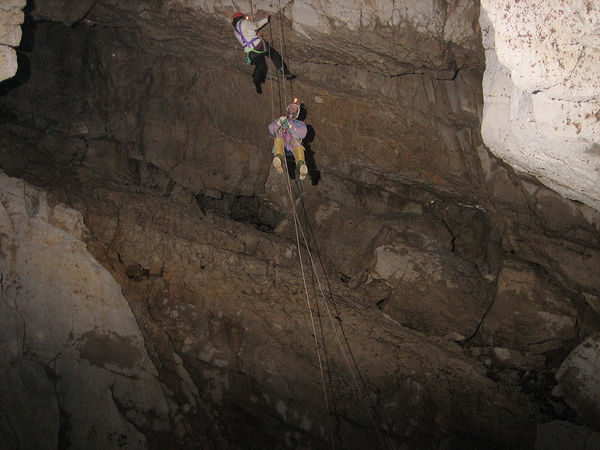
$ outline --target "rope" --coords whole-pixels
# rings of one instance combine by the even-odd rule
[[[285,42],[282,16],[281,7],[281,0],[278,0],[279,7],[278,10],[279,19],[281,31],[282,47],[282,64],[281,71],[281,75],[283,79],[283,83],[284,99],[288,98],[286,94],[286,86],[285,79],[283,71],[285,61],[287,60],[287,56],[284,51]],[[278,75],[278,81],[279,79],[279,73]],[[291,85],[291,79],[290,81],[290,87]],[[293,90],[292,93],[293,96]]]
[[[277,84],[278,90],[277,88],[279,110],[283,109],[282,108],[282,101],[281,94],[280,81],[278,76],[276,73]],[[271,86],[271,117],[274,117],[273,100],[273,89]],[[274,43],[273,36],[272,28],[270,23],[269,22],[270,41],[272,45]],[[273,61],[271,59],[271,45],[269,45],[268,55],[269,57],[269,61]],[[276,69],[275,72],[279,72]]]
[[[334,333],[347,366],[356,388],[365,405],[370,406],[371,407],[366,409],[369,417],[374,427],[376,433],[382,445],[386,448],[385,442],[380,434],[374,418],[369,409],[374,407],[368,403],[365,399],[367,395],[365,388],[361,389],[350,363],[333,319],[330,308],[319,277],[315,265],[306,236],[299,222],[294,202],[292,203],[295,222],[298,221],[300,231],[302,235],[303,239],[313,272],[316,276],[317,284],[321,293],[323,302]],[[357,363],[353,360],[355,367]],[[361,380],[364,386],[364,381]]]
[[[305,292],[318,361],[326,408],[329,415],[329,401],[320,349],[316,331],[314,317],[307,286],[304,265],[301,252],[300,236],[301,236],[309,259],[312,273],[315,279],[333,331],[356,389],[363,403],[367,406],[366,410],[380,442],[384,448],[389,448],[380,433],[371,409],[375,410],[374,406],[369,404],[367,390],[363,379],[349,347],[349,343],[345,340],[362,385],[362,389],[346,352],[333,318],[330,307],[315,265],[306,234],[303,229],[297,212],[289,176],[284,171],[285,185],[290,201],[293,214],[297,248],[304,290]],[[282,17],[281,0],[279,0],[279,6],[278,13],[281,30],[282,50],[283,61],[288,61],[288,56]],[[281,87],[280,76],[282,77],[283,87],[283,100],[287,99],[286,81],[283,71],[276,70],[277,74],[279,101],[281,106]],[[316,294],[315,303],[319,318],[324,354],[327,356],[324,334]],[[289,80],[292,97],[294,96],[292,80]],[[335,449],[335,441],[331,435],[331,444]],[[271,40],[274,44],[272,29],[270,27]],[[319,258],[323,267],[323,263],[319,253]],[[283,161],[287,169],[287,161]],[[333,400],[333,390],[330,385]],[[338,323],[342,333],[341,325]],[[331,384],[331,376],[329,378]]]
[[[282,55],[283,61],[288,61],[289,63],[288,57],[284,31],[283,26],[283,21],[281,17],[281,0],[279,0],[279,18],[281,30],[282,48]],[[294,97],[293,86],[292,80],[289,80],[291,95],[292,99]],[[284,87],[285,85],[285,77],[284,79]]]
[[[334,442],[333,430],[335,429],[335,435],[341,440],[341,429],[335,392],[333,385],[332,364],[329,358],[329,353],[327,349],[325,333],[325,328],[321,319],[321,309],[318,301],[315,301],[317,314],[323,346],[323,350],[327,372],[327,378],[333,406],[333,415],[330,414],[330,430],[332,442]],[[318,298],[316,284],[315,285],[316,274],[311,267],[312,281],[312,296],[316,299]]]
[[[298,217],[293,199],[293,195],[290,182],[288,177],[286,177],[288,190],[292,207],[294,218],[294,223],[297,241],[299,256],[301,251],[298,230],[299,228],[304,238],[304,234]],[[317,352],[319,356],[319,365],[321,376],[326,405],[326,409],[329,417],[331,417],[327,393],[322,365],[319,350],[317,337],[313,319],[311,314],[311,319]],[[324,355],[327,356],[324,331],[319,310],[317,297],[315,294],[315,303],[318,314]],[[331,378],[330,368],[328,364],[329,383],[332,399],[334,399]],[[335,449],[335,440],[330,426],[329,430],[332,447]],[[313,276],[313,287],[314,285],[314,277],[316,274],[314,270],[314,264],[311,264]],[[305,279],[304,281],[304,285],[308,302],[308,293]],[[307,246],[308,253],[310,257],[310,252]],[[303,280],[304,278],[304,270],[303,272]]]
[[[364,403],[368,405],[365,399],[366,393],[361,390],[336,328],[324,290],[317,272],[308,241],[301,224],[297,213],[289,177],[284,170],[282,174],[291,205],[293,215],[297,249],[303,284],[312,330],[318,362],[325,404],[328,415],[330,415],[329,401],[319,343],[316,330],[314,317],[310,300],[302,258],[300,239],[301,234],[310,261],[313,277],[317,282],[327,314],[346,364],[361,398]],[[282,49],[282,67],[287,58],[287,47],[285,41],[281,9],[281,0],[279,0],[279,7],[278,12],[281,29]],[[283,100],[287,99],[287,95],[285,83],[286,80],[283,71],[277,70],[277,77],[279,104],[281,110],[281,85],[279,76],[281,75],[283,83]],[[324,353],[326,358],[327,356],[324,333],[316,294],[315,303],[319,320]],[[377,427],[369,408],[367,408],[368,415],[373,424],[378,437],[382,444],[386,447]],[[274,114],[273,88],[271,85],[271,118]],[[270,40],[274,44],[272,28],[269,22]],[[251,14],[254,21],[254,12],[253,3],[251,0]],[[291,93],[293,98],[293,87],[292,80],[289,80]],[[271,61],[271,45],[269,45],[268,57]],[[335,442],[333,436],[331,436],[332,447],[335,448]],[[287,161],[284,160],[286,170],[287,171]],[[330,385],[333,400],[333,390]],[[331,385],[331,374],[329,380]]]
[[[304,290],[305,292],[309,314],[318,362],[325,403],[326,410],[329,416],[330,413],[329,408],[329,403],[326,386],[322,361],[321,354],[316,331],[314,318],[310,301],[310,297],[308,291],[304,269],[304,264],[302,260],[302,256],[300,240],[300,234],[298,230],[302,231],[300,223],[296,212],[294,199],[290,181],[285,169],[282,174],[287,191],[290,200],[294,218],[294,224],[296,239],[299,262],[301,270]],[[335,448],[333,436],[331,440],[333,448]],[[286,170],[287,168],[287,161],[284,161]]]
[[[269,83],[270,87],[270,91],[271,109],[271,116],[269,117],[274,117],[274,104],[273,99],[274,101],[273,88],[272,83]],[[271,44],[273,41],[272,30],[271,25],[269,20],[269,22],[270,40]],[[270,61],[271,59],[271,45],[268,45],[268,55]]]
[[[303,282],[315,343],[326,408],[329,415],[329,401],[324,376],[323,365],[309,296],[301,253],[300,234],[308,255],[311,266],[311,270],[317,283],[331,326],[356,389],[362,401],[367,406],[366,411],[372,423],[378,438],[385,449],[387,446],[380,433],[371,411],[376,409],[367,400],[367,390],[357,365],[350,351],[354,365],[363,385],[362,389],[350,362],[332,316],[330,307],[320,280],[307,238],[299,219],[295,204],[289,176],[284,172],[285,184],[292,208],[298,253]],[[281,25],[282,51],[284,61],[288,58],[281,17],[281,1],[279,0],[279,20]],[[279,102],[281,106],[281,84],[279,76],[284,77],[283,72],[275,70],[282,73],[277,75]],[[321,334],[323,342],[323,348],[326,356],[325,336],[321,324]],[[283,98],[287,99],[285,81],[283,77]],[[274,43],[272,29],[270,27],[271,42]],[[290,79],[290,90],[293,96],[293,85]],[[318,310],[317,296],[315,294],[315,304]],[[287,171],[287,161],[283,160],[284,165]],[[335,446],[333,436],[331,437],[332,446]],[[349,344],[346,339],[346,345],[349,349]],[[272,103],[272,116],[274,111]],[[331,389],[333,399],[333,389]]]

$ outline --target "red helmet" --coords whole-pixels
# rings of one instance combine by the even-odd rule
[[[239,18],[243,18],[245,16],[239,12],[237,12],[233,14],[232,21],[234,21]]]

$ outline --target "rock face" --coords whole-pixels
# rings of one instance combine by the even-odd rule
[[[61,209],[83,222],[77,243],[64,250],[88,258],[90,287],[107,285],[118,319],[105,312],[101,294],[88,295],[92,316],[57,310],[84,323],[58,341],[81,361],[69,368],[71,381],[91,365],[95,379],[107,386],[105,369],[125,376],[128,363],[144,367],[153,410],[146,403],[115,390],[98,411],[107,427],[124,427],[127,440],[151,447],[210,448],[377,448],[528,448],[551,439],[546,423],[572,421],[561,430],[582,425],[577,402],[560,393],[554,375],[571,351],[600,327],[600,213],[592,207],[566,199],[530,177],[519,174],[488,152],[481,138],[483,56],[476,2],[352,3],[297,2],[283,5],[281,16],[271,3],[247,2],[249,14],[274,16],[265,36],[281,49],[298,79],[286,83],[271,70],[262,96],[255,94],[229,22],[233,10],[228,3],[179,1],[151,2],[38,1],[32,15],[39,20],[28,38],[30,73],[0,87],[0,164],[7,173],[43,188],[55,201],[41,211]],[[305,141],[310,177],[302,184],[270,169],[272,140],[265,128],[294,94],[300,97],[309,134]],[[36,433],[43,442],[64,444],[66,396],[53,395],[54,378],[44,379],[38,360],[2,372],[17,389],[30,372],[39,380],[22,388],[24,400],[37,391],[49,419]],[[59,290],[22,264],[16,272],[41,297],[55,298]],[[78,427],[69,434],[84,442],[90,410],[70,406]],[[56,355],[55,334],[36,340],[38,351]],[[123,352],[126,364],[107,350],[132,346],[140,351]],[[7,313],[11,339],[19,333],[17,317]],[[583,381],[574,376],[571,392],[582,392]],[[57,280],[81,269],[74,267],[52,277]],[[89,389],[83,381],[72,381],[72,389]]]
[[[80,203],[93,234],[83,225],[79,214],[59,204],[52,206],[41,191],[2,175],[3,230],[2,297],[3,352],[2,423],[5,446],[152,447],[165,432],[185,448],[203,441],[202,446],[225,448],[228,442],[254,448],[262,443],[320,448],[333,431],[344,447],[351,442],[363,448],[377,448],[382,438],[422,445],[432,440],[424,431],[437,428],[433,442],[465,434],[470,442],[511,443],[518,446],[533,443],[535,423],[543,417],[527,397],[512,387],[497,393],[482,366],[469,360],[457,346],[432,342],[383,318],[376,309],[361,306],[360,296],[333,281],[335,313],[345,321],[319,322],[325,342],[334,342],[334,328],[345,336],[345,350],[332,345],[320,348],[327,353],[326,367],[331,377],[326,390],[337,410],[337,426],[330,424],[322,393],[303,291],[297,273],[295,249],[285,240],[273,239],[244,225],[182,207],[181,203],[138,193],[87,186],[83,198],[68,189],[64,194],[76,203]],[[90,255],[79,238],[85,236],[92,251],[113,271],[136,316],[135,321],[114,280]],[[365,405],[360,401],[362,387],[346,370],[350,355],[362,362],[349,370],[358,370],[369,388]],[[369,411],[377,411],[380,430],[369,426]],[[42,418],[34,428],[26,427],[31,414]],[[501,405],[506,412],[499,414],[481,405]],[[438,380],[451,372],[451,385],[440,386]],[[159,370],[150,363],[143,342],[150,346],[152,358]],[[477,426],[476,436],[467,430]]]
[[[577,312],[572,306],[564,302],[562,297],[564,293],[556,286],[540,277],[532,267],[511,261],[507,261],[500,273],[495,301],[490,309],[483,332],[485,341],[490,345],[498,347],[508,347],[515,350],[531,353],[542,353],[557,349],[565,342],[577,340]]]
[[[4,0],[0,6],[0,81],[13,77],[17,70],[17,56],[14,47],[19,45],[21,38],[21,25],[24,19],[24,14],[22,9],[26,4],[26,0]]]
[[[79,203],[97,240],[89,243],[95,253],[116,274],[149,341],[153,342],[156,360],[161,361],[163,378],[179,404],[178,419],[186,433],[180,437],[184,443],[206,433],[211,441],[221,437],[244,448],[264,446],[325,448],[333,435],[341,447],[378,448],[385,445],[381,438],[398,445],[404,441],[414,446],[451,439],[466,433],[468,442],[513,442],[517,446],[531,446],[534,436],[533,424],[544,417],[525,395],[507,385],[500,391],[491,390],[484,366],[475,362],[457,345],[441,340],[437,342],[398,325],[381,313],[360,293],[331,278],[324,297],[305,291],[298,265],[298,252],[293,243],[221,217],[199,211],[188,191],[167,199],[141,192],[117,191],[89,185],[83,197],[66,194],[73,202]],[[511,412],[496,415],[486,405],[499,405]],[[323,365],[326,386],[322,386],[318,357]],[[307,301],[311,304],[316,328],[312,328]],[[316,279],[307,272],[308,282],[318,290]],[[194,423],[198,415],[207,415],[205,424]],[[302,249],[304,266],[311,267],[310,260]],[[468,424],[480,430],[473,434],[464,427]],[[327,408],[336,408],[334,424]],[[326,283],[317,261],[315,272]],[[437,427],[433,438],[425,436]],[[362,376],[365,385],[354,377]]]
[[[600,209],[600,77],[600,38],[597,31],[600,24],[600,6],[594,1],[569,2],[565,1],[507,3],[494,0],[482,0],[480,20],[486,56],[486,69],[483,80],[484,102],[482,133],[484,141],[493,153],[518,170],[534,176],[564,196]]]
[[[600,378],[598,362],[600,347],[600,334],[596,333],[588,338],[576,348],[563,363],[556,374],[561,392],[565,397],[566,402],[576,410],[584,422],[595,428],[600,421]]]
[[[561,450],[567,448],[577,449],[596,448],[600,447],[600,433],[596,433],[585,427],[573,425],[572,423],[560,421],[555,421],[541,425],[538,429],[538,435],[535,446],[536,450]]]
[[[0,265],[2,284],[0,303],[2,382],[0,389],[0,423],[2,448],[57,448],[65,446],[84,448],[143,447],[148,441],[140,429],[161,433],[168,425],[167,404],[157,377],[156,370],[149,360],[140,331],[119,286],[108,272],[91,257],[81,239],[86,232],[81,215],[61,205],[51,206],[43,192],[2,173],[0,177],[0,220],[2,232]]]

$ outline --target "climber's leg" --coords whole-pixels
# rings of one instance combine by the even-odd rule
[[[283,173],[282,163],[285,161],[284,145],[284,141],[282,137],[276,137],[274,141],[274,155],[273,164],[276,169],[278,173]]]
[[[299,169],[299,176],[300,180],[305,180],[308,170],[307,166],[305,162],[305,150],[303,146],[299,143],[293,146],[293,151],[296,163],[296,165]]]

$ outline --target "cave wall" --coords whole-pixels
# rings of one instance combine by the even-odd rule
[[[26,0],[11,0],[3,2],[0,6],[0,81],[14,76],[17,71],[17,55],[14,48],[19,45],[21,38],[21,25],[24,19],[24,14],[22,10],[26,4]]]
[[[304,102],[314,135],[307,142],[313,156],[309,182],[294,186],[336,288],[350,305],[342,316],[355,314],[353,349],[362,342],[360,361],[368,365],[367,377],[380,393],[376,410],[385,410],[384,427],[392,438],[426,445],[463,434],[499,445],[532,445],[536,424],[562,414],[521,391],[525,371],[543,379],[553,373],[571,350],[597,327],[600,292],[598,214],[593,208],[566,200],[532,179],[521,176],[487,152],[479,133],[483,52],[478,41],[478,10],[470,3],[433,3],[390,12],[387,3],[358,23],[349,20],[357,6],[345,5],[316,17],[310,3],[283,8],[289,59],[300,78],[286,88]],[[294,230],[284,184],[269,167],[271,142],[265,127],[287,101],[278,99],[283,86],[271,72],[263,97],[256,95],[228,24],[231,5],[161,2],[118,5],[114,2],[85,2],[76,8],[66,0],[59,9],[40,1],[32,14],[64,23],[36,22],[27,71],[2,88],[2,162],[5,171],[41,185],[81,211],[89,228],[88,247],[118,281],[148,343],[148,352],[171,401],[169,413],[179,443],[198,435],[238,442],[251,432],[255,442],[278,440],[267,428],[274,427],[294,443],[316,444],[326,438],[316,424],[328,414],[318,407],[320,390],[306,361],[312,343],[306,332],[293,250]],[[368,416],[352,403],[341,411],[345,429],[359,442],[372,440]],[[583,401],[571,374],[564,390],[574,408]],[[513,406],[500,416],[488,405],[512,405],[521,410],[516,429]],[[407,402],[423,414],[412,418],[397,407]],[[353,398],[344,381],[338,382],[344,397]],[[498,398],[487,398],[493,385],[503,392]],[[438,379],[452,380],[448,389],[438,389]],[[254,5],[256,13],[273,11],[266,5]],[[273,419],[256,429],[265,416]],[[549,386],[537,386],[549,396]]]
[[[0,445],[4,448],[56,448],[75,447],[114,448],[125,445],[134,448],[146,447],[148,443],[144,431],[159,434],[169,429],[168,406],[158,379],[158,373],[148,356],[143,337],[119,284],[89,253],[83,240],[87,231],[81,214],[60,204],[52,204],[45,192],[2,173],[0,179],[2,187],[0,217],[2,228],[0,319],[1,377]]]
[[[576,200],[600,210],[600,143],[598,139],[600,132],[600,82],[597,75],[600,71],[600,38],[597,33],[600,22],[600,6],[594,1],[571,2],[559,0],[541,3],[524,2],[512,4],[500,1],[482,0],[480,20],[486,56],[486,68],[483,83],[485,105],[482,124],[482,134],[485,142],[492,152],[517,170],[532,175],[567,198]]]
[[[504,259],[512,254],[542,268],[579,299],[574,302],[596,306],[598,295],[598,215],[593,209],[566,201],[533,181],[515,175],[486,152],[477,133],[480,95],[476,68],[459,70],[453,80],[435,79],[431,72],[390,78],[368,72],[349,77],[350,68],[320,67],[321,87],[304,98],[308,110],[307,121],[314,131],[314,138],[307,143],[312,152],[311,183],[305,183],[303,194],[308,215],[320,225],[316,231],[320,243],[331,250],[330,261],[333,271],[349,278],[360,278],[373,259],[373,251],[389,242],[376,241],[382,229],[411,227],[412,215],[421,215],[433,225],[425,231],[419,223],[416,227],[461,265],[463,259],[481,280],[481,304],[487,304],[495,289],[483,277],[496,280]],[[7,127],[36,141],[37,152],[27,164],[7,152],[4,166],[17,172],[33,170],[39,158],[59,171],[43,170],[41,176],[56,180],[65,165],[81,166],[100,176],[147,186],[168,194],[176,183],[208,199],[258,198],[269,207],[257,210],[258,219],[283,233],[292,234],[292,221],[281,221],[289,208],[282,186],[269,170],[271,141],[264,130],[271,117],[270,99],[248,90],[248,70],[238,62],[239,53],[221,43],[221,51],[211,57],[211,66],[200,65],[211,46],[193,51],[179,30],[182,22],[190,17],[173,14],[172,27],[163,26],[162,35],[142,34],[148,26],[153,33],[165,12],[149,10],[156,24],[99,6],[66,35],[60,25],[40,25],[37,31],[34,72],[29,83],[19,87],[22,97],[6,97],[14,118]],[[366,91],[350,97],[351,82],[361,78],[373,81]],[[139,32],[96,23],[102,18],[110,24],[128,20],[140,28]],[[225,27],[204,16],[205,26],[214,26],[214,46]],[[58,47],[44,47],[44,42],[59,42]],[[306,75],[311,85],[318,72]],[[240,115],[239,102],[249,114]],[[307,88],[299,80],[294,89]],[[225,70],[231,78],[219,76]]]

